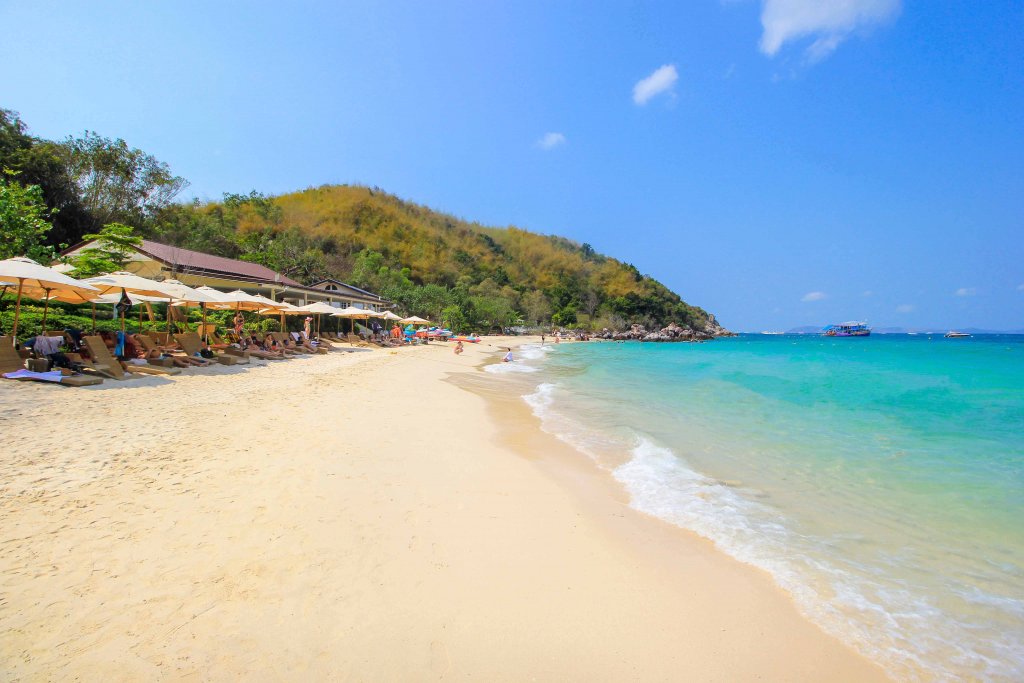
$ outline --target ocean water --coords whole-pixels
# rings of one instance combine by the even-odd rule
[[[991,335],[964,339],[895,335],[838,339],[821,337],[748,335],[701,344],[592,343],[522,348],[518,362],[488,368],[522,394],[547,430],[575,447],[622,483],[633,507],[709,538],[730,555],[769,572],[808,617],[903,680],[1024,680],[1024,337]]]

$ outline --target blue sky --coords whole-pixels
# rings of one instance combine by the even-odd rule
[[[0,7],[5,33],[5,68],[0,75],[0,106],[19,111],[35,135],[57,138],[91,129],[149,151],[191,181],[190,196],[218,199],[224,191],[278,193],[326,183],[364,183],[469,219],[567,236],[636,265],[737,330],[762,330],[866,318],[874,325],[1024,328],[1024,3],[1008,1],[788,0],[692,0],[682,3],[498,2],[194,3],[4,3]]]

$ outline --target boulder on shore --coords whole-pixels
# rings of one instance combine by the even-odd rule
[[[605,328],[594,337],[618,341],[669,342],[691,342],[708,340],[721,336],[734,336],[734,334],[722,327],[716,320],[713,315],[709,315],[708,320],[703,329],[695,329],[673,323],[659,330],[649,331],[642,325],[636,324],[631,325],[628,331],[613,331]]]

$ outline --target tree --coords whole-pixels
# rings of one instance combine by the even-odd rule
[[[562,326],[569,326],[577,324],[577,312],[575,306],[570,304],[557,311],[552,317],[552,321],[555,325]]]
[[[118,223],[111,223],[104,226],[99,233],[83,235],[85,240],[95,240],[95,245],[82,250],[69,260],[74,267],[74,275],[81,278],[104,274],[120,270],[127,264],[136,248],[142,243],[141,237],[135,235],[132,227]]]
[[[534,290],[524,295],[521,300],[521,304],[527,320],[538,325],[547,320],[551,314],[551,307],[547,297],[540,290]]]
[[[12,178],[17,174],[6,170],[0,178],[0,259],[23,256],[48,264],[54,257],[54,248],[45,244],[45,239],[52,226],[48,221],[50,213],[45,204],[41,188],[36,185],[23,185]]]
[[[49,221],[53,227],[47,235],[47,244],[52,245],[77,242],[82,234],[95,226],[79,201],[76,188],[68,177],[56,151],[58,146],[52,142],[32,137],[16,112],[0,108],[0,170],[10,170],[18,173],[18,181],[24,186],[35,185],[40,186],[45,204],[50,210]]]
[[[97,226],[114,222],[124,222],[139,227],[148,219],[170,204],[187,184],[183,178],[173,175],[167,165],[141,150],[129,147],[123,139],[112,140],[86,130],[82,138],[68,138],[57,146],[57,152],[67,175],[76,187],[83,204]]]

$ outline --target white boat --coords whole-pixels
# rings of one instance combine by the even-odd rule
[[[949,331],[943,336],[946,338],[968,338],[972,336],[971,334],[961,332],[953,331]]]

